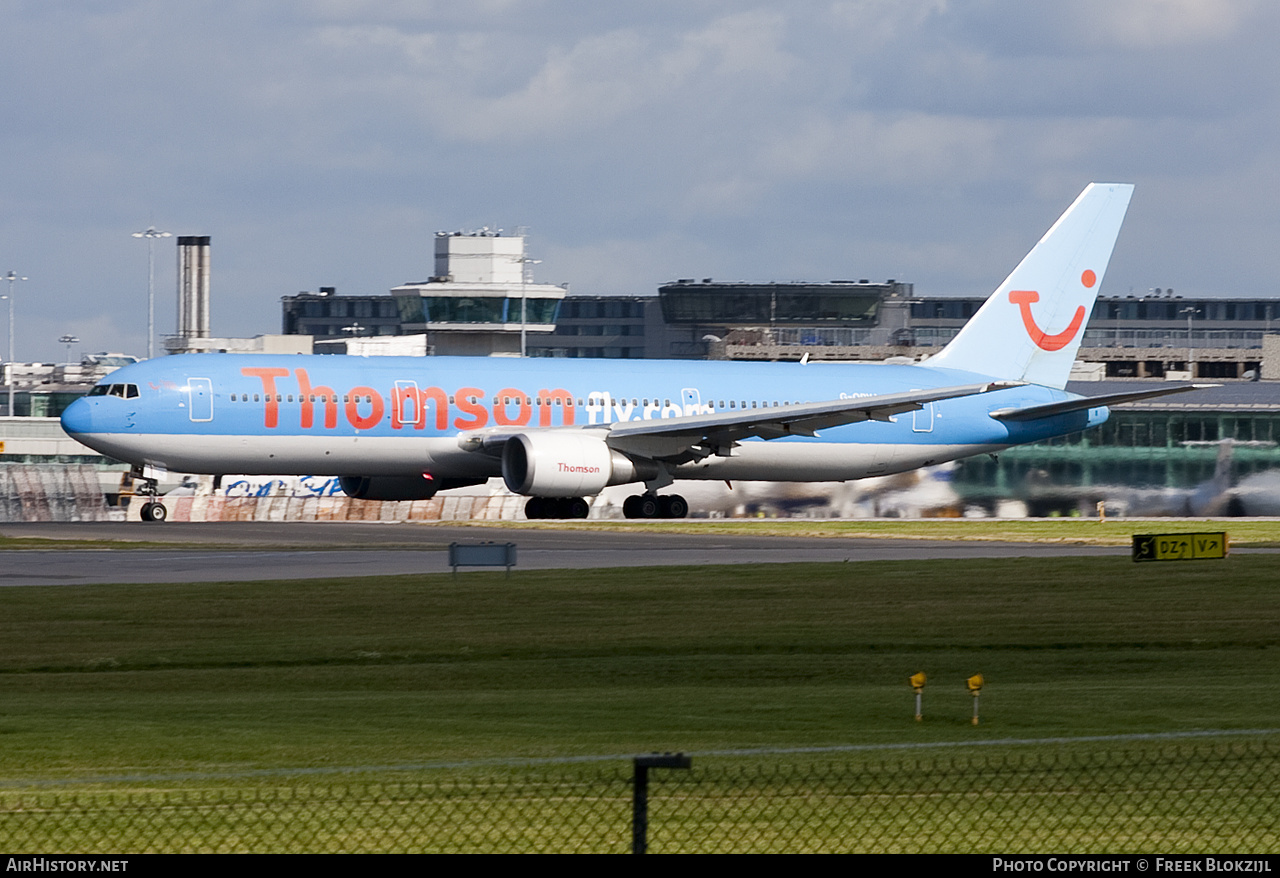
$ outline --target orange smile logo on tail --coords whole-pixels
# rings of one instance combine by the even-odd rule
[[[1043,350],[1050,352],[1060,350],[1072,340],[1084,322],[1086,310],[1082,305],[1077,308],[1070,323],[1064,331],[1050,335],[1038,326],[1031,311],[1031,304],[1039,301],[1039,295],[1036,291],[1026,290],[1012,290],[1009,294],[1009,301],[1019,306],[1021,319],[1029,336],[1035,344]],[[1096,282],[1096,275],[1092,270],[1086,270],[1081,277],[1081,283],[1087,288],[1091,288]]]

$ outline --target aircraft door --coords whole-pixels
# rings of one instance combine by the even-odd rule
[[[189,378],[187,384],[189,419],[194,422],[207,422],[213,420],[213,398],[211,380],[207,378]]]
[[[423,408],[423,397],[419,392],[416,382],[407,380],[396,380],[395,385],[395,394],[393,400],[393,421],[403,425],[418,427],[423,426],[425,415]]]
[[[913,432],[933,432],[935,412],[935,403],[929,402],[924,404],[922,408],[913,412]]]
[[[700,391],[695,388],[682,388],[682,408],[686,416],[700,414],[704,412],[700,399]]]

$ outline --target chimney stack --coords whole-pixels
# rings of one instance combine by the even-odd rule
[[[210,236],[180,236],[177,241],[179,261],[178,282],[178,334],[180,338],[209,338],[210,241]]]

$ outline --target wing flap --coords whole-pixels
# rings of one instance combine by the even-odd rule
[[[973,384],[775,407],[755,410],[686,416],[659,420],[619,422],[609,425],[606,441],[615,450],[657,459],[727,453],[738,441],[749,438],[774,439],[795,436],[814,437],[818,430],[869,420],[888,421],[895,415],[921,409],[927,403],[1018,386],[1022,382],[989,382],[982,384]]]

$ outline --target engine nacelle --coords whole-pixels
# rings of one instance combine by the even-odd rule
[[[340,477],[339,484],[344,493],[353,498],[368,500],[408,501],[430,499],[440,490],[483,484],[485,479],[436,479],[424,474],[413,476],[378,476],[368,477],[348,476]]]
[[[596,494],[607,486],[635,481],[647,477],[638,472],[635,463],[624,455],[612,449],[600,438],[580,431],[555,431],[551,432],[513,435],[504,443],[502,457],[502,474],[508,489],[521,495],[545,497],[581,497]]]

